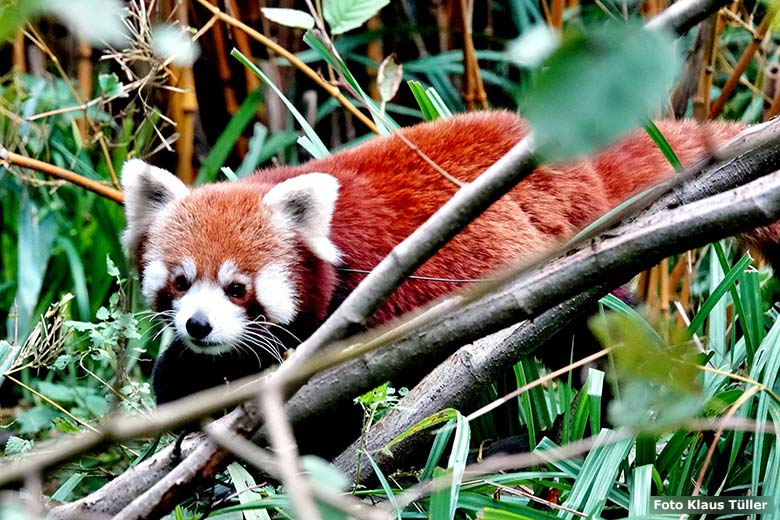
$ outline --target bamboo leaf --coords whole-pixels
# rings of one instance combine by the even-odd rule
[[[384,7],[389,4],[389,0],[323,0],[323,15],[325,19],[330,26],[332,34],[337,35],[359,27],[380,11]]]
[[[544,159],[560,159],[589,152],[612,141],[622,133],[639,125],[666,99],[668,89],[674,80],[680,61],[675,50],[673,39],[666,34],[644,30],[636,23],[603,25],[599,30],[586,33],[572,28],[564,32],[562,43],[544,63],[537,74],[524,111],[538,137]]]
[[[313,28],[315,24],[313,17],[307,12],[294,9],[284,8],[276,8],[264,7],[260,10],[266,18],[271,21],[288,27],[297,28],[308,30]]]

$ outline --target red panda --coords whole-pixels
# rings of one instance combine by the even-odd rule
[[[160,403],[249,374],[276,357],[281,346],[303,341],[365,276],[360,271],[372,268],[456,192],[459,187],[429,166],[397,136],[376,137],[358,147],[300,165],[261,170],[239,181],[189,188],[170,173],[137,160],[127,161],[122,170],[127,226],[122,240],[135,259],[143,296],[173,329],[175,341],[155,362],[154,389]],[[671,175],[672,167],[643,131],[636,131],[596,155],[561,165],[540,167],[454,239],[416,272],[418,276],[451,279],[476,279],[497,268],[554,247],[634,193]],[[478,176],[528,133],[527,122],[510,112],[496,111],[460,115],[403,129],[403,135],[452,176],[465,184]],[[683,164],[690,164],[738,132],[742,125],[720,122],[662,121],[657,124]],[[406,282],[374,316],[372,325],[380,324],[455,289],[452,283],[419,279]]]

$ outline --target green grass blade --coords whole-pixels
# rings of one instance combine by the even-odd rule
[[[448,519],[452,520],[454,517],[461,485],[468,457],[470,442],[470,427],[468,422],[464,416],[458,414],[456,421],[455,433],[451,452],[448,464],[448,470],[451,470],[453,475],[453,481],[450,488],[449,513]]]
[[[56,501],[63,502],[67,502],[75,489],[87,475],[83,473],[73,473],[63,484],[59,486],[57,490],[51,495],[50,499]]]
[[[235,170],[235,174],[240,178],[247,176],[257,169],[261,162],[261,158],[268,134],[267,128],[262,123],[255,123],[253,130],[253,134],[249,141],[247,153],[239,167]]]
[[[18,223],[17,248],[17,289],[15,300],[18,309],[17,318],[20,344],[24,340],[33,326],[35,309],[43,286],[44,278],[56,235],[56,224],[54,215],[39,208],[30,198],[25,190],[20,201]],[[16,331],[16,325],[13,317],[9,315],[7,331]]]
[[[590,418],[590,427],[591,435],[596,435],[601,429],[601,407],[603,391],[603,385],[605,374],[603,371],[591,368],[588,373],[587,386],[588,403]]]
[[[563,505],[568,508],[583,512],[589,516],[598,516],[605,505],[609,491],[615,487],[615,481],[620,470],[621,463],[627,456],[633,444],[633,438],[620,439],[614,442],[610,442],[610,437],[614,436],[614,432],[604,429],[597,438],[597,447],[591,450],[585,459],[578,477],[575,481],[568,499]],[[565,512],[557,516],[568,520],[572,520],[575,516],[571,513]]]
[[[278,88],[255,64],[239,51],[234,48],[230,53],[234,57],[256,75],[277,94],[282,101],[301,127],[306,137],[311,143],[313,148],[309,152],[316,158],[320,158],[329,155],[328,149],[320,139],[304,117]]]
[[[227,468],[228,473],[237,493],[239,502],[242,505],[262,499],[262,496],[256,490],[256,482],[250,473],[242,466],[238,462],[233,462]],[[244,520],[271,520],[267,511],[263,509],[253,509],[243,511]]]
[[[425,121],[430,121],[438,119],[441,115],[438,109],[430,98],[421,84],[416,81],[407,81],[408,85],[418,104],[422,112]]]
[[[302,39],[328,63],[340,72],[344,80],[365,106],[369,107],[370,114],[381,135],[389,135],[391,131],[399,128],[398,124],[385,114],[384,119],[377,116],[380,112],[379,106],[375,102],[364,90],[343,61],[337,56],[333,54],[321,40],[314,35],[311,31],[307,31]]]
[[[438,431],[436,435],[420,478],[422,481],[429,480],[433,475],[435,467],[437,466],[445,450],[454,430],[455,420],[451,419]]]
[[[73,290],[79,313],[79,319],[83,321],[91,320],[89,291],[88,291],[84,266],[78,251],[71,240],[62,236],[58,236],[56,241],[57,245],[61,247],[67,258],[70,272],[73,283]]]
[[[747,267],[751,263],[751,259],[749,255],[744,255],[716,286],[693,319],[688,329],[690,334],[699,332],[704,322],[724,295],[726,294],[739,276]]]
[[[682,170],[683,168],[682,164],[669,143],[665,138],[658,127],[657,127],[653,121],[648,121],[645,125],[645,130],[673,168],[678,172]]]
[[[258,107],[263,99],[262,91],[258,89],[250,93],[233,116],[220,136],[209,154],[202,164],[195,181],[195,185],[214,182],[221,168],[224,164],[239,138],[247,126],[254,118]]]
[[[373,458],[368,452],[364,452],[365,455],[372,467],[388,500],[393,508],[395,518],[401,518],[402,511],[399,510],[394,493],[386,477]]]
[[[630,489],[631,502],[629,510],[629,517],[641,516],[649,514],[649,502],[651,494],[653,466],[649,465],[643,465],[634,469]]]
[[[760,277],[759,272],[754,269],[747,269],[739,279],[739,293],[731,296],[735,303],[735,310],[741,322],[746,343],[747,351],[747,364],[751,366],[757,345],[762,342],[766,334],[761,298]],[[738,309],[736,306],[737,302],[741,304]]]

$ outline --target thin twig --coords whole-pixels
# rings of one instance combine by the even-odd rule
[[[773,15],[769,12],[761,22],[753,38],[747,46],[724,85],[718,98],[712,103],[709,114],[712,119],[716,118],[720,113],[731,95],[734,89],[739,82],[742,75],[749,65],[753,60],[755,53],[759,48],[765,37],[769,28]]]
[[[207,9],[226,23],[241,30],[254,39],[289,61],[292,65],[300,70],[326,91],[333,97],[338,100],[340,104],[368,127],[373,133],[379,133],[375,124],[364,114],[357,109],[339,90],[336,86],[332,85],[319,76],[319,74],[287,50],[270,39],[233,17],[223,12],[217,7],[213,5],[206,0],[197,0],[199,4]]]
[[[67,181],[73,184],[94,192],[115,202],[122,204],[124,200],[122,192],[106,185],[70,171],[47,163],[11,152],[0,146],[0,161],[7,164],[38,171],[47,175]]]

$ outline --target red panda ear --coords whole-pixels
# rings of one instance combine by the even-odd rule
[[[170,203],[190,193],[189,188],[171,173],[163,169],[152,166],[139,159],[132,159],[123,165],[121,173],[121,182],[124,192],[125,201],[124,206],[126,218],[126,229],[123,235],[123,242],[125,246],[131,253],[136,249],[138,242],[151,224]]]
[[[275,224],[283,228],[295,230],[316,256],[325,261],[334,264],[338,263],[340,252],[330,239],[331,223],[338,196],[339,182],[334,176],[324,173],[308,173],[288,179],[274,186],[263,198],[263,203],[273,211]]]

